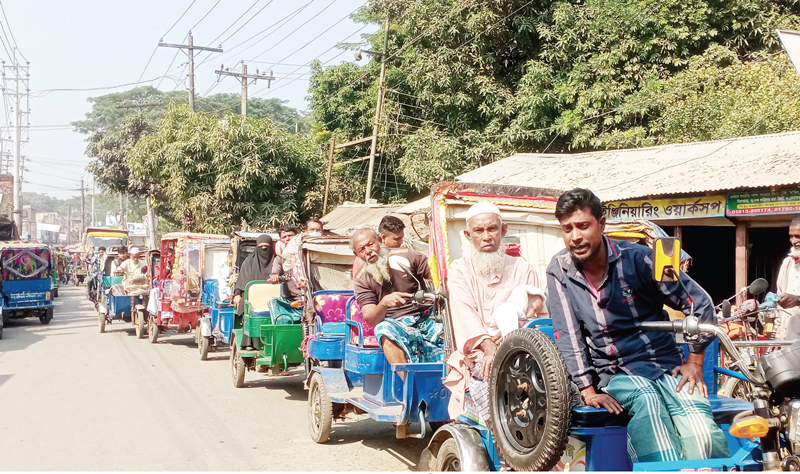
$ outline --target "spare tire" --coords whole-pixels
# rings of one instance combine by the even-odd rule
[[[515,470],[534,471],[547,471],[554,467],[562,456],[568,440],[571,410],[569,382],[564,362],[554,342],[546,335],[535,329],[519,329],[507,335],[497,349],[492,365],[489,386],[490,419],[496,447],[503,459]]]

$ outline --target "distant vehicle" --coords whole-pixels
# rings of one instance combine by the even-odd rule
[[[123,230],[100,228],[87,228],[83,240],[83,251],[87,252],[92,248],[105,247],[109,249],[116,246],[129,246],[129,238],[127,230]]]

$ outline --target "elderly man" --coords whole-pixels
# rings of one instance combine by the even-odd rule
[[[547,304],[556,334],[556,344],[565,361],[571,380],[576,383],[585,404],[617,413],[627,410],[631,417],[627,427],[629,454],[633,462],[668,461],[729,456],[726,438],[713,419],[702,370],[705,349],[710,340],[690,345],[688,357],[685,361],[672,333],[643,331],[640,323],[650,321],[669,321],[664,304],[689,316],[691,309],[687,296],[695,299],[694,312],[702,323],[715,324],[714,308],[708,294],[684,273],[680,277],[689,294],[683,294],[677,282],[663,283],[654,280],[652,250],[645,246],[622,241],[612,241],[603,235],[605,224],[600,200],[588,189],[575,189],[560,195],[555,213],[561,227],[566,248],[554,256],[547,269],[548,295]]]
[[[496,331],[501,306],[507,303],[513,291],[519,287],[540,295],[529,298],[524,292],[522,315],[532,319],[542,308],[543,302],[538,275],[526,260],[506,255],[501,248],[501,242],[508,229],[508,225],[503,223],[499,209],[494,204],[483,202],[474,205],[467,211],[464,235],[471,245],[464,252],[464,256],[452,262],[448,272],[449,307],[453,325],[456,349],[447,362],[453,368],[444,384],[452,391],[449,409],[453,417],[463,412],[465,395],[468,390],[477,404],[477,408],[483,421],[488,421],[488,382],[492,361],[502,334]]]
[[[140,259],[140,250],[137,246],[130,249],[130,258],[121,264],[116,270],[116,275],[123,275],[123,285],[127,283],[133,276],[145,273],[147,269],[145,262]]]
[[[440,337],[442,324],[430,318],[430,308],[412,304],[410,300],[415,292],[419,290],[417,282],[431,277],[426,257],[421,253],[408,249],[392,249],[391,254],[405,258],[413,275],[408,275],[403,271],[389,266],[390,250],[379,242],[379,236],[371,227],[356,230],[352,237],[353,252],[364,262],[354,281],[354,292],[366,322],[375,327],[375,334],[389,363],[394,364],[410,362],[434,362],[443,360],[443,341]]]
[[[779,304],[782,308],[787,309],[790,314],[782,318],[777,338],[791,340],[800,339],[800,214],[791,221],[789,229],[789,237],[791,245],[789,255],[783,262],[780,268],[777,284],[779,299]]]

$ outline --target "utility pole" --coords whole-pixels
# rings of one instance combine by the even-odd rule
[[[329,147],[328,156],[328,162],[327,166],[325,187],[323,205],[323,215],[327,214],[328,197],[329,193],[332,174],[333,162],[334,158],[334,154],[336,147],[336,141],[335,137],[331,138]]]
[[[383,48],[381,55],[381,62],[379,83],[378,94],[376,104],[376,109],[374,121],[372,139],[369,158],[369,164],[366,189],[365,204],[368,204],[371,197],[371,192],[372,186],[375,157],[377,153],[377,141],[385,93],[386,74],[386,62],[388,43],[389,20],[387,18],[385,25]]]
[[[72,207],[70,204],[68,207],[68,215],[67,236],[67,245],[71,245],[72,220]]]
[[[23,158],[21,154],[21,147],[23,142],[22,133],[26,126],[23,122],[23,114],[28,118],[29,111],[27,105],[23,111],[22,99],[23,95],[27,98],[29,81],[28,64],[24,65],[19,64],[14,53],[12,57],[12,64],[8,65],[2,60],[3,70],[3,92],[11,101],[13,109],[13,135],[12,166],[10,170],[13,174],[12,196],[13,202],[13,219],[19,229],[22,229],[22,207],[21,196],[22,172],[24,168]],[[13,93],[10,92],[11,86],[10,81],[13,81]]]
[[[188,45],[173,44],[163,43],[163,38],[159,41],[158,46],[161,47],[177,48],[182,50],[185,49],[188,51],[189,78],[189,104],[193,111],[196,111],[194,98],[195,94],[194,79],[194,51],[205,51],[223,53],[221,46],[218,48],[198,46],[194,46],[193,41],[193,37],[190,30],[188,37]]]
[[[269,76],[259,73],[258,69],[255,74],[248,74],[247,70],[247,66],[242,60],[242,73],[232,72],[224,68],[224,64],[220,66],[220,70],[215,71],[218,75],[218,82],[223,75],[241,78],[242,89],[241,98],[241,116],[244,117],[247,115],[248,85],[250,79],[252,79],[253,85],[258,79],[267,80],[268,82],[268,89],[271,85],[271,81],[276,79],[275,78],[270,70]]]
[[[94,226],[95,224],[95,184],[93,179],[92,191],[91,200],[91,222],[90,226]]]
[[[81,178],[81,238],[85,233],[85,202],[84,183],[83,178]]]

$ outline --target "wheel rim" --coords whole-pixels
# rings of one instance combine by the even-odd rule
[[[234,345],[231,360],[231,364],[232,376],[236,379],[238,375],[238,349]]]
[[[447,472],[459,472],[462,470],[460,464],[460,460],[458,456],[453,454],[448,454],[442,462],[442,471]]]
[[[515,450],[524,453],[532,451],[541,441],[546,428],[547,414],[547,396],[542,371],[536,359],[526,351],[519,351],[509,355],[501,364],[498,380],[501,396],[497,397],[497,411],[501,414],[500,419],[501,428],[506,438]]]
[[[321,398],[318,384],[315,384],[313,388],[312,397],[312,429],[315,434],[319,432],[321,427],[322,419],[321,421],[322,405]]]

